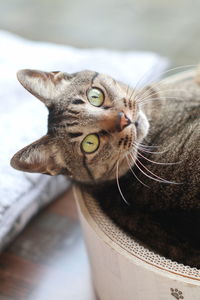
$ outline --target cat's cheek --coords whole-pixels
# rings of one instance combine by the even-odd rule
[[[137,142],[141,142],[146,136],[148,134],[149,128],[149,121],[147,119],[146,115],[142,112],[139,113],[139,114],[137,130]]]

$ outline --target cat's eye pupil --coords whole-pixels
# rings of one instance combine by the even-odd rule
[[[104,101],[104,95],[102,91],[100,89],[96,88],[92,88],[88,90],[87,95],[89,101],[93,106],[97,106],[97,107],[102,105]]]
[[[81,144],[81,150],[84,152],[90,154],[88,153],[92,153],[94,152],[98,149],[100,141],[99,142],[99,138],[97,134],[90,134],[86,136],[83,140]]]

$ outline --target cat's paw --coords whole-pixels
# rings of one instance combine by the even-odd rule
[[[174,289],[175,288],[171,288],[170,291],[171,291],[171,295],[178,300],[180,299],[184,299],[184,297],[182,291],[181,291],[176,288]]]

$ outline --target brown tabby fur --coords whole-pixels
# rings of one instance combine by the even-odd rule
[[[200,267],[200,239],[198,231],[200,224],[200,86],[200,74],[195,72],[179,81],[171,83],[161,82],[137,91],[107,76],[90,71],[85,71],[70,75],[65,73],[57,72],[47,73],[30,70],[23,70],[18,73],[18,77],[23,86],[45,103],[49,111],[48,132],[46,136],[18,152],[11,161],[11,165],[20,170],[31,172],[39,172],[52,175],[65,174],[85,185],[86,189],[94,194],[107,214],[119,225],[150,248],[167,257],[192,266]],[[86,154],[81,151],[80,144],[84,137],[91,133],[99,133],[100,145],[97,151],[92,154]],[[105,99],[102,107],[94,107],[87,101],[87,91],[91,86],[99,88],[104,91]],[[118,112],[124,112],[132,123],[119,131]],[[120,187],[112,180],[125,174],[129,169],[130,164],[135,176],[130,172],[124,177],[120,179]],[[147,145],[158,145],[152,148]],[[130,204],[125,203],[122,198]]]

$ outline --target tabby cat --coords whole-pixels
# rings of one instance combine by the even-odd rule
[[[167,257],[191,266],[200,267],[200,236],[198,228],[200,228],[200,78],[200,72],[194,71],[180,80],[169,82],[165,80],[145,87],[141,89],[134,89],[108,76],[91,71],[84,71],[72,74],[57,72],[44,72],[33,70],[20,70],[18,74],[18,79],[25,88],[45,104],[49,111],[47,135],[16,153],[10,162],[14,168],[27,172],[38,172],[51,175],[64,174],[93,194],[105,212],[120,226],[149,248]]]

